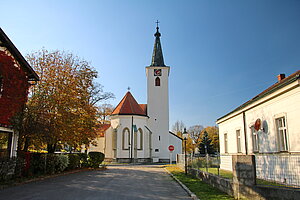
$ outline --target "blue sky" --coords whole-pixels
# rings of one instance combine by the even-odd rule
[[[192,1],[166,0],[162,1],[120,0],[66,0],[32,1],[0,0],[1,10],[0,26],[10,38],[23,55],[44,48],[51,50],[64,50],[69,51],[90,62],[93,67],[99,72],[98,82],[102,84],[105,90],[115,93],[116,99],[107,102],[116,105],[126,93],[129,86],[133,95],[139,103],[146,103],[146,84],[145,67],[150,65],[154,41],[155,25],[156,19],[160,21],[161,40],[164,56],[165,64],[171,67],[170,80],[170,129],[176,120],[182,120],[188,127],[196,124],[200,124],[205,126],[214,125],[217,119],[256,95],[277,81],[276,76],[280,73],[290,74],[300,69],[300,1],[294,0],[198,0]]]

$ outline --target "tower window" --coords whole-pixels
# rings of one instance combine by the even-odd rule
[[[155,82],[155,86],[160,86],[160,78],[158,77],[156,77]]]

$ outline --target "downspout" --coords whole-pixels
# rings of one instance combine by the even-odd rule
[[[131,131],[131,146],[130,144],[131,149],[129,150],[131,150],[130,155],[131,161],[132,163],[133,153],[133,115],[132,117]]]
[[[245,151],[246,155],[248,155],[248,151],[247,138],[247,133],[246,118],[245,111],[243,111],[243,122],[244,130],[245,144]]]

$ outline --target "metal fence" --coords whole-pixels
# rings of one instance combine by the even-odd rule
[[[218,175],[220,175],[220,156],[218,155],[212,155],[206,154],[208,155],[203,154],[199,154],[194,156],[192,155],[187,155],[187,167],[190,168],[196,169],[210,173]],[[182,166],[183,168],[185,164],[184,155],[185,154],[178,154],[177,157],[177,164]]]
[[[262,154],[258,155],[255,155],[256,166],[256,170],[257,184],[268,184],[278,186],[300,187],[300,154],[295,154]]]

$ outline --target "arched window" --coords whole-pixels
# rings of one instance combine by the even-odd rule
[[[156,77],[155,82],[155,86],[160,86],[160,78],[158,77]]]
[[[123,150],[127,150],[129,149],[130,139],[130,132],[128,128],[124,128],[123,130],[122,137],[122,148]]]
[[[137,134],[137,148],[138,150],[142,150],[143,148],[143,132],[141,128],[139,128]]]

